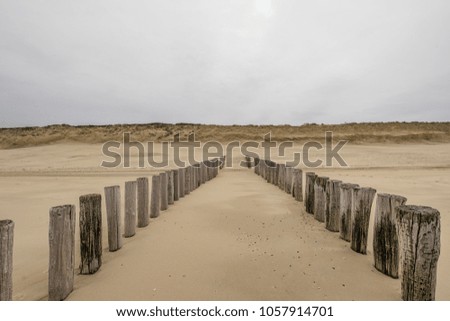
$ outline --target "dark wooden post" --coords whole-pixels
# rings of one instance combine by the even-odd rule
[[[249,169],[251,169],[251,158],[249,156],[245,156],[246,167]]]
[[[146,227],[149,223],[149,185],[148,178],[142,177],[137,179],[137,194],[138,216],[138,220],[137,227]]]
[[[65,205],[51,208],[49,214],[49,259],[48,282],[48,300],[53,301],[58,301],[63,300],[73,291],[75,263],[75,227],[76,211],[74,205]]]
[[[108,236],[108,241],[109,251],[112,252],[119,250],[122,246],[121,227],[121,221],[120,186],[111,186],[109,187],[105,187],[105,199],[107,216]]]
[[[325,220],[326,213],[327,207],[327,200],[326,189],[327,183],[329,179],[328,177],[322,177],[320,176],[316,178],[314,185],[314,218],[320,222],[324,222]]]
[[[259,163],[260,159],[258,158],[254,158],[254,173],[258,175],[259,175]]]
[[[151,202],[150,212],[150,216],[151,218],[155,218],[159,216],[160,215],[161,201],[161,176],[159,175],[153,175],[152,178]]]
[[[280,171],[279,175],[282,175],[279,178],[279,188],[284,191],[285,190],[286,176],[286,165],[284,164],[280,164]]]
[[[340,207],[339,222],[339,226],[340,238],[348,242],[352,241],[351,240],[351,234],[352,230],[351,228],[353,205],[353,190],[360,187],[356,184],[342,183],[340,187]]]
[[[183,194],[188,195],[190,194],[190,189],[191,183],[190,178],[191,180],[190,171],[190,166],[189,166],[184,169],[185,173],[185,193]]]
[[[439,211],[429,207],[409,205],[403,205],[396,208],[396,212],[400,251],[400,271],[401,279],[402,299],[412,301],[420,300],[422,301],[435,300],[435,294],[437,275],[437,265],[440,253],[440,232],[441,228]]]
[[[125,208],[124,231],[124,237],[131,237],[135,235],[136,220],[137,204],[137,181],[129,181],[125,183]]]
[[[300,202],[303,201],[302,179],[302,170],[300,169],[295,168],[294,170],[293,168],[293,177],[292,181],[291,194],[295,199],[296,200]]]
[[[164,173],[160,173],[160,195],[161,201],[160,206],[160,210],[163,211],[167,210],[168,206],[168,180],[167,173],[163,172]]]
[[[174,188],[173,197],[174,201],[178,201],[180,197],[180,191],[179,187],[180,183],[179,174],[179,169],[174,169],[173,172],[173,190]]]
[[[285,171],[285,189],[284,189],[286,193],[290,194],[292,193],[291,188],[292,188],[293,172],[294,169],[292,167],[286,166]]]
[[[79,224],[80,228],[80,252],[81,256],[80,269],[80,274],[93,274],[102,266],[102,223],[101,200],[101,194],[89,194],[87,195],[80,196],[80,220]]]
[[[399,254],[398,235],[397,231],[396,214],[395,208],[406,203],[406,198],[401,196],[381,193],[377,195],[375,214],[373,242],[374,262],[376,269],[385,274],[394,278],[398,278]]]
[[[352,214],[352,226],[351,249],[358,253],[365,254],[367,253],[367,243],[369,224],[372,205],[376,192],[376,190],[372,188],[367,188],[358,188],[354,189],[353,201],[354,203],[354,210]]]
[[[171,170],[167,171],[168,185],[168,195],[167,193],[168,199],[168,205],[173,205],[174,203],[174,179],[173,172],[174,171]]]
[[[339,232],[340,203],[340,187],[343,181],[337,180],[329,180],[327,184],[327,207],[325,215],[325,226],[327,230],[334,232]]]
[[[0,220],[0,301],[12,301],[13,285],[12,275],[13,265],[13,253],[14,231],[14,222],[11,220]]]
[[[306,174],[305,187],[305,208],[306,212],[310,214],[314,214],[314,186],[317,175],[313,172],[307,172]]]
[[[185,168],[179,168],[179,197],[182,198],[185,196],[185,178],[186,174],[185,172]]]

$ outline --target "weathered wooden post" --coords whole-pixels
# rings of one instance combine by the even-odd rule
[[[204,183],[203,180],[203,162],[200,162],[198,165],[198,186],[200,186]]]
[[[314,186],[317,175],[313,172],[307,172],[306,174],[305,187],[305,208],[306,212],[310,214],[314,214],[314,197],[315,199],[314,190]]]
[[[263,159],[261,159],[260,162],[260,176],[264,179],[265,179],[266,163],[267,162]]]
[[[352,230],[351,227],[353,207],[353,190],[360,187],[356,184],[342,183],[340,187],[340,207],[339,222],[339,226],[340,238],[346,241],[351,242],[351,234]]]
[[[285,192],[289,194],[291,194],[292,191],[291,190],[292,186],[293,172],[294,169],[292,167],[286,166],[285,171],[285,176],[286,174],[285,181]]]
[[[102,223],[101,200],[101,194],[88,194],[79,197],[80,207],[80,216],[79,220],[80,234],[80,253],[81,257],[80,268],[80,274],[93,274],[102,266]]]
[[[137,200],[138,210],[137,215],[138,220],[137,227],[146,227],[149,223],[149,187],[148,178],[142,177],[137,179]]]
[[[160,210],[163,211],[167,210],[168,206],[168,177],[167,173],[164,172],[159,174],[160,178],[160,191],[161,189],[160,195],[161,201],[160,206]]]
[[[249,156],[245,156],[246,167],[249,169],[251,169],[251,158]]]
[[[328,177],[322,177],[320,176],[316,178],[314,185],[314,218],[320,222],[324,222],[325,220],[326,213],[327,207],[327,198],[326,189],[327,183],[329,179]]]
[[[291,190],[291,194],[295,199],[296,200],[300,202],[303,201],[302,179],[302,170],[300,169],[295,168],[294,170],[293,168],[293,174]]]
[[[409,205],[402,205],[396,208],[396,213],[400,252],[400,267],[402,300],[415,301],[419,300],[426,301],[435,300],[435,294],[437,275],[437,265],[440,253],[440,232],[441,228],[439,211],[429,207]]]
[[[120,186],[112,186],[104,188],[107,217],[108,235],[108,243],[109,251],[112,252],[119,250],[122,246],[121,229],[121,215],[120,211],[121,207],[120,200]]]
[[[155,218],[159,216],[160,215],[161,201],[161,176],[159,175],[153,175],[152,178],[151,202],[150,211],[150,216],[151,218]]]
[[[401,196],[381,193],[377,197],[375,213],[374,231],[373,240],[374,264],[376,269],[385,274],[394,278],[398,278],[399,254],[399,248],[395,208],[406,203],[406,198]]]
[[[376,193],[376,189],[363,187],[354,189],[353,202],[352,224],[351,249],[358,253],[365,254],[367,253],[367,243],[369,224],[372,205]]]
[[[282,190],[284,191],[285,190],[286,174],[286,165],[284,164],[280,164],[280,170],[278,180],[279,182],[278,187]]]
[[[52,207],[49,212],[49,259],[48,282],[48,300],[53,301],[58,301],[63,300],[72,292],[74,283],[75,259],[75,227],[76,211],[74,205],[63,205],[65,206]]]
[[[325,226],[327,230],[334,232],[339,232],[340,205],[340,187],[343,181],[337,180],[329,180],[327,184],[327,207],[325,215]]]
[[[179,174],[179,169],[174,169],[173,171],[172,169],[173,175],[173,190],[174,188],[173,196],[174,202],[179,200],[180,196],[180,192],[179,187],[180,183]]]
[[[124,230],[124,237],[131,237],[135,235],[136,220],[137,204],[137,181],[126,181],[125,184],[125,207]]]
[[[258,175],[259,175],[259,165],[260,159],[258,158],[254,158],[254,165],[255,165],[254,169],[254,173]]]
[[[191,180],[190,171],[190,166],[189,166],[184,169],[185,173],[185,190],[184,194],[187,195],[191,194],[190,193],[190,189],[191,183],[190,178]]]
[[[185,196],[185,178],[186,174],[185,172],[185,168],[179,168],[179,197],[182,198]]]
[[[14,222],[11,220],[0,220],[0,301],[12,301],[13,285],[12,275],[13,265],[13,253],[14,231]]]
[[[174,179],[173,172],[174,171],[170,170],[168,172],[167,170],[168,186],[167,184],[168,189],[167,193],[168,201],[168,205],[173,205],[174,203]]]
[[[267,183],[271,183],[272,170],[271,163],[273,163],[269,160],[266,160],[266,166],[267,170],[265,179]]]

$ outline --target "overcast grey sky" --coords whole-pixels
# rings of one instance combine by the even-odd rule
[[[231,124],[301,124],[306,122],[333,123],[360,121],[450,121],[450,1],[446,0],[327,0],[188,0],[104,0],[88,1],[46,0],[0,0],[0,127],[61,123],[76,124],[138,123],[149,122],[185,122]]]

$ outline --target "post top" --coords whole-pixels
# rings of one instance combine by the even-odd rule
[[[406,215],[419,216],[422,220],[427,219],[432,219],[436,218],[439,219],[440,217],[440,212],[436,209],[427,206],[407,205],[402,205],[397,207],[397,216],[400,218]]]
[[[4,219],[6,220],[0,220],[0,227],[9,227],[7,226],[11,227],[14,226],[14,222],[13,221],[9,219]]]

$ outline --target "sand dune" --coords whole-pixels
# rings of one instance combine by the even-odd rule
[[[313,124],[307,124],[299,126],[281,125],[276,126],[268,125],[233,125],[227,126],[192,124],[165,124],[161,123],[141,124],[106,125],[102,126],[82,126],[54,125],[42,127],[0,128],[0,148],[14,148],[49,144],[59,142],[101,143],[111,140],[122,140],[124,132],[130,132],[132,140],[145,141],[163,141],[172,140],[175,133],[180,133],[182,139],[187,137],[189,133],[195,132],[197,139],[202,141],[215,140],[221,142],[253,140],[261,141],[264,135],[271,132],[273,140],[283,141],[287,140],[299,142],[313,139],[323,141],[325,131],[332,131],[336,139],[346,139],[354,143],[373,143],[377,142],[386,143],[425,142],[450,142],[450,122],[436,122],[432,123],[414,122],[410,123],[400,122],[393,122],[389,123],[354,123],[335,125]]]

